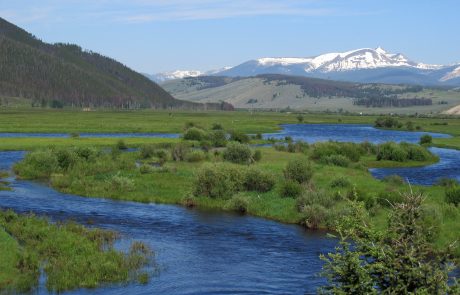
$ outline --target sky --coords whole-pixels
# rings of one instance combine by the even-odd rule
[[[237,65],[248,60],[264,57],[308,57],[330,52],[346,51],[359,48],[375,48],[379,46],[391,52],[404,54],[414,61],[436,64],[448,64],[460,62],[460,20],[458,16],[460,1],[455,0],[252,0],[69,0],[0,0],[0,16],[25,29],[44,41],[73,43],[113,58],[140,72],[152,74],[172,70],[207,70]]]

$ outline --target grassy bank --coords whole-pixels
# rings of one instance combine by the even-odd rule
[[[83,132],[96,133],[106,132],[111,133],[133,132],[137,133],[148,132],[171,133],[183,133],[183,126],[188,122],[194,122],[205,128],[210,128],[215,123],[219,123],[227,130],[236,130],[246,133],[266,133],[279,131],[279,124],[299,123],[298,113],[260,112],[239,111],[231,112],[209,111],[205,112],[157,111],[146,110],[142,111],[97,111],[87,112],[72,110],[26,109],[0,109],[0,132],[68,133],[74,132],[79,133]],[[460,148],[460,142],[458,138],[460,134],[460,117],[414,117],[402,116],[397,118],[401,123],[399,130],[412,130],[408,124],[423,131],[446,133],[455,136],[451,139],[434,139],[434,145],[442,145],[456,148]],[[317,113],[319,114],[302,114],[302,123],[329,123],[368,124],[373,125],[378,116],[362,116],[354,115]],[[21,147],[8,142],[4,145],[12,148]],[[42,139],[41,143],[50,139]],[[5,149],[0,144],[0,149]],[[31,145],[24,143],[26,147]]]
[[[371,167],[418,166],[433,163],[437,159],[425,153],[423,148],[410,145],[406,148],[420,150],[421,158],[396,160],[381,155],[382,159],[377,160],[379,147],[367,144],[337,144],[298,145],[289,152],[288,148],[259,148],[260,160],[252,161],[256,151],[249,152],[248,161],[241,164],[227,163],[233,161],[225,148],[214,148],[207,152],[189,148],[183,143],[170,148],[163,148],[144,146],[140,151],[124,153],[115,151],[101,152],[94,149],[86,159],[78,159],[80,151],[59,150],[38,151],[27,157],[24,162],[16,165],[15,170],[21,178],[47,180],[53,187],[63,192],[92,197],[101,197],[142,202],[155,202],[193,206],[209,209],[232,210],[288,223],[303,224],[311,228],[333,228],[335,220],[347,212],[347,201],[356,199],[365,203],[377,226],[385,226],[386,215],[391,202],[397,202],[400,197],[399,192],[409,188],[400,178],[395,177],[382,181],[374,179],[367,170]],[[458,238],[460,213],[458,208],[444,201],[444,186],[416,187],[427,194],[426,210],[430,212],[430,219],[426,225],[437,229],[433,234],[433,242],[441,248]],[[286,168],[289,162],[309,163],[313,175],[308,181],[298,185],[286,184]],[[392,147],[398,151],[404,146],[396,145]],[[398,153],[392,151],[388,157]],[[229,195],[218,195],[228,191]],[[240,151],[235,155],[245,154]],[[205,178],[198,178],[201,173]],[[299,187],[299,192],[294,191]]]
[[[98,229],[88,229],[82,226],[71,222],[54,224],[45,219],[31,215],[18,215],[10,211],[0,211],[0,293],[28,292],[37,287],[41,270],[46,273],[46,286],[49,291],[58,292],[80,288],[94,288],[106,283],[117,283],[148,279],[148,274],[140,270],[152,260],[151,251],[144,245],[137,242],[133,243],[128,253],[123,253],[113,248],[113,243],[117,237],[116,233]]]

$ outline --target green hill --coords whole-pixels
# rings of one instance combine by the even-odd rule
[[[460,104],[460,92],[454,89],[440,88],[431,88],[413,85],[397,85],[373,83],[360,83],[337,81],[296,76],[273,74],[267,74],[251,77],[234,77],[200,76],[168,81],[160,85],[166,90],[177,98],[197,102],[215,102],[224,101],[240,109],[268,109],[277,110],[286,108],[311,111],[323,111],[340,112],[344,111],[368,113],[422,113],[441,112],[454,106]]]
[[[55,44],[48,44],[43,42],[24,30],[0,18],[0,96],[3,100],[16,101],[25,98],[29,105],[45,107],[54,107],[58,108],[66,106],[81,107],[140,108],[175,108],[198,109],[208,108],[213,109],[221,108],[222,104],[203,104],[177,100],[158,85],[145,77],[115,60],[90,51],[86,51],[76,45],[59,43]]]

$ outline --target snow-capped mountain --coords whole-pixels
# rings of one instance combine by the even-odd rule
[[[220,72],[230,69],[232,67],[224,67],[222,68],[216,69],[203,72],[198,70],[179,70],[167,72],[164,72],[151,75],[149,74],[143,74],[152,80],[158,83],[162,83],[169,80],[180,79],[182,79],[188,77],[206,76],[213,75]]]
[[[238,76],[246,77],[262,74],[283,74],[359,82],[404,83],[428,85],[441,85],[458,84],[457,78],[460,73],[454,72],[460,65],[451,65],[447,66],[428,64],[413,61],[401,53],[392,53],[388,52],[379,46],[377,49],[366,48],[336,53],[328,53],[313,57],[299,58],[287,58],[281,57],[261,58],[243,63],[228,70],[217,73],[216,75],[229,76],[233,77]]]
[[[195,71],[176,71],[148,76],[153,80],[160,83],[167,80],[208,75],[238,77],[246,77],[264,74],[277,74],[292,75],[367,83],[375,82],[382,83],[402,83],[426,85],[449,85],[460,86],[460,64],[450,65],[438,65],[416,62],[400,53],[391,53],[379,47],[374,49],[370,48],[365,48],[335,53],[328,53],[313,57],[266,57],[248,61],[234,67],[205,72]]]

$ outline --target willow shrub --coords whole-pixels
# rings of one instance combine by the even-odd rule
[[[289,161],[283,172],[284,172],[285,179],[294,181],[298,183],[305,183],[310,181],[313,175],[313,170],[309,162],[305,159],[295,159],[290,161]]]

